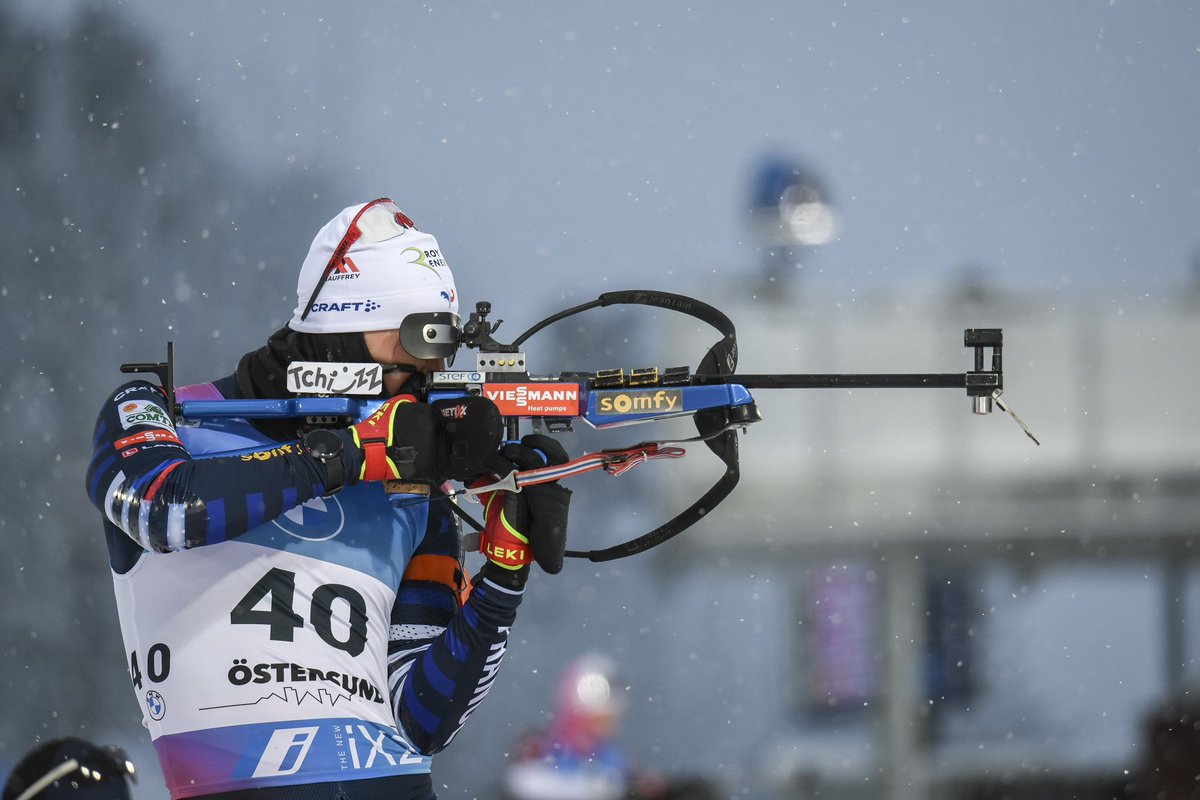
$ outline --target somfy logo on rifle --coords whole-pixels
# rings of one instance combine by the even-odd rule
[[[661,389],[655,390],[606,392],[597,392],[597,413],[603,415],[611,415],[637,413],[669,413],[682,409],[682,391]]]

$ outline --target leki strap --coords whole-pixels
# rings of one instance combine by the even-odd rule
[[[479,549],[490,561],[507,570],[517,570],[533,561],[528,537],[513,527],[504,513],[505,502],[502,496],[493,493],[488,499],[486,513],[487,525],[480,538]]]

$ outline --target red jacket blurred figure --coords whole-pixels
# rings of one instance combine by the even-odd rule
[[[527,734],[519,740],[504,778],[504,796],[509,800],[622,800],[631,798],[646,800],[706,800],[713,796],[706,781],[668,782],[660,776],[638,768],[617,739],[618,728],[625,709],[625,688],[618,682],[616,661],[604,655],[592,653],[577,658],[565,669],[558,686],[553,721],[547,728]]]

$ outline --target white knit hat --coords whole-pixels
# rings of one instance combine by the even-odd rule
[[[458,301],[453,276],[434,236],[417,230],[410,219],[387,197],[347,208],[318,232],[303,263],[297,286],[298,303],[288,327],[303,333],[334,333],[397,329],[407,314],[438,311],[458,313]]]

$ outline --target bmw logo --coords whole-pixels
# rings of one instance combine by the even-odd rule
[[[149,690],[146,695],[146,708],[151,718],[157,721],[161,720],[165,714],[165,702],[161,694],[153,690]]]
[[[291,536],[305,541],[325,541],[336,537],[342,530],[345,520],[345,514],[336,497],[315,497],[296,507],[272,521],[275,525]]]

